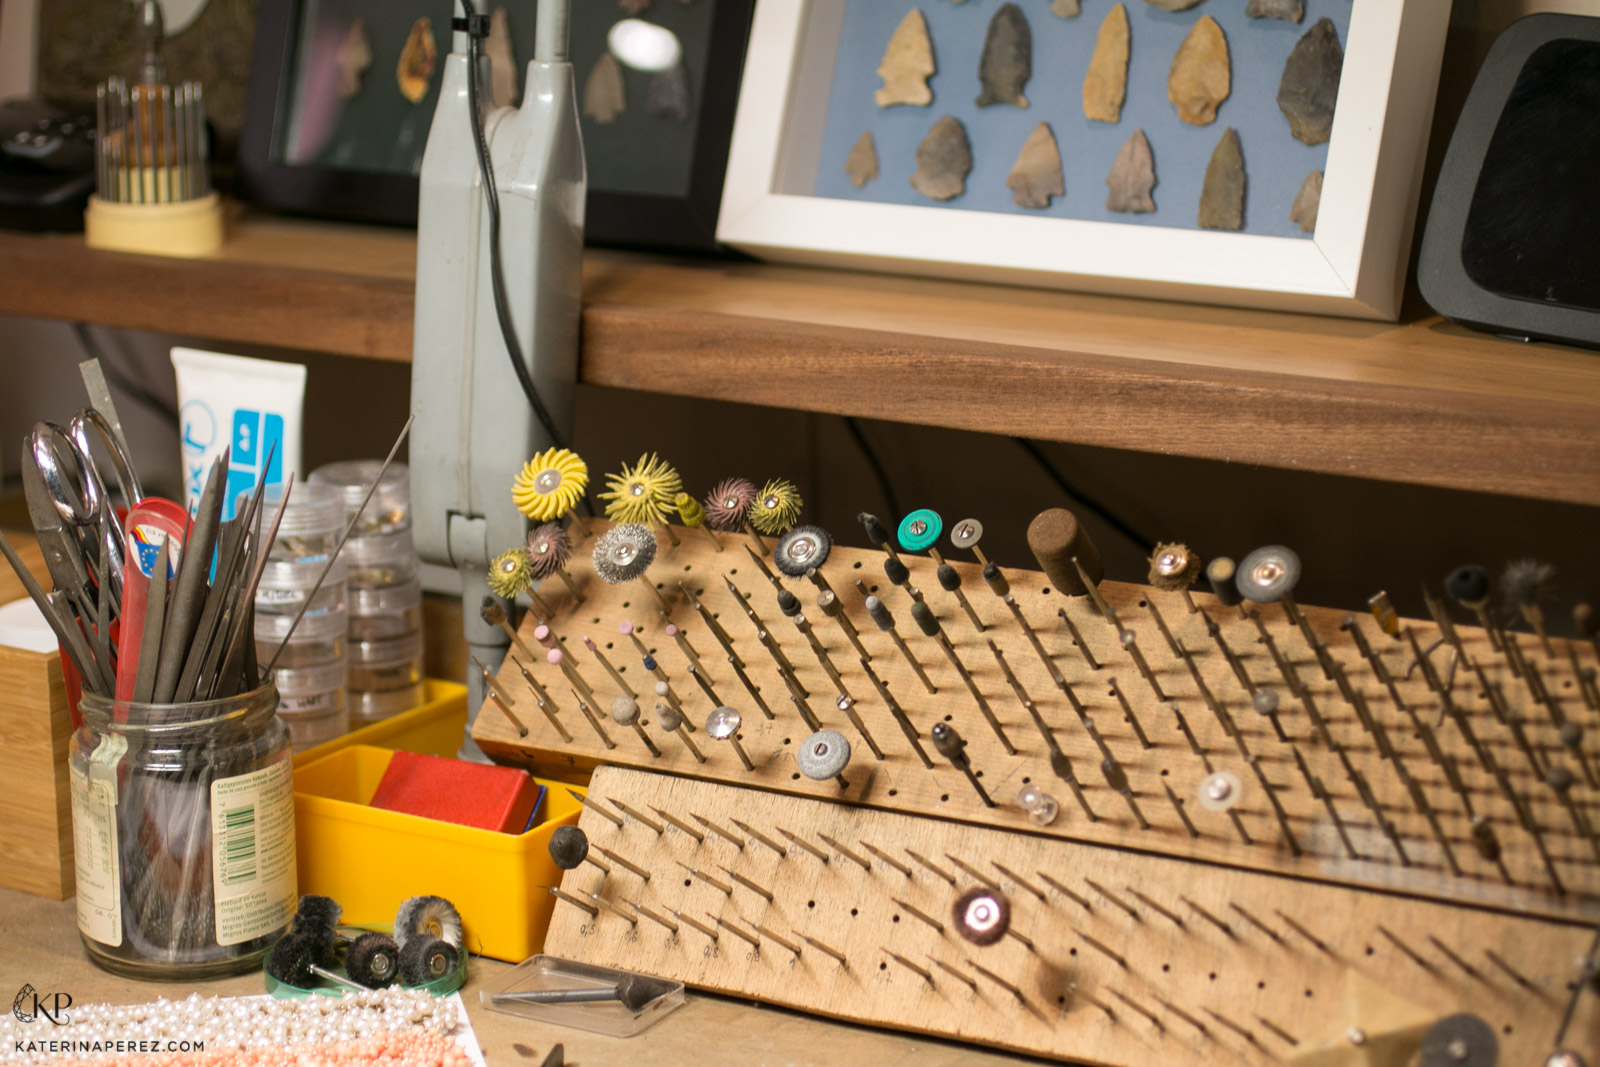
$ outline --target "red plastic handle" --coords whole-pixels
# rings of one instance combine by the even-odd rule
[[[189,526],[189,517],[185,508],[171,501],[147,496],[129,512],[124,524],[126,532],[125,568],[115,696],[119,701],[132,699],[142,642],[149,587],[162,542],[169,542],[168,574],[161,579],[169,581],[175,576]]]

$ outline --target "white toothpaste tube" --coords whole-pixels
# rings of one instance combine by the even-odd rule
[[[265,472],[266,485],[280,484],[291,471],[298,480],[301,470],[302,418],[306,373],[303,365],[174,347],[170,354],[176,373],[180,410],[181,456],[186,508],[193,516],[213,461],[230,449],[223,519],[234,518],[239,495],[253,491]]]

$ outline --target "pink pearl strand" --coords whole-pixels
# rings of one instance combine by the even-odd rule
[[[470,1067],[472,1061],[454,1039],[433,1033],[412,1031],[380,1034],[365,1038],[333,1043],[311,1043],[279,1047],[261,1047],[201,1052],[162,1053],[53,1060],[60,1067],[239,1067],[366,1067],[371,1064],[386,1067]]]

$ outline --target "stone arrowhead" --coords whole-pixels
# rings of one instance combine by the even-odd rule
[[[416,19],[402,49],[397,68],[397,81],[402,95],[413,104],[419,103],[427,96],[432,75],[436,66],[437,52],[430,19],[426,16]]]
[[[1246,180],[1241,143],[1237,131],[1229,127],[1221,138],[1207,165],[1197,219],[1199,227],[1210,229],[1237,230],[1242,229]]]
[[[359,92],[361,74],[371,65],[372,55],[362,19],[357,18],[351,25],[336,54],[335,61],[340,76],[339,87],[340,95],[345,98],[352,98]]]
[[[1150,6],[1166,12],[1180,12],[1196,6],[1204,0],[1145,0]]]
[[[686,123],[691,116],[690,90],[684,66],[681,62],[672,68],[655,74],[649,84],[647,96],[647,109],[651,115]]]
[[[619,65],[610,52],[606,50],[595,64],[585,82],[583,105],[583,113],[601,125],[611,124],[625,109],[625,89]]]
[[[1328,18],[1321,18],[1297,43],[1286,62],[1277,95],[1278,106],[1290,123],[1292,136],[1309,146],[1329,141],[1344,56],[1333,23]]]
[[[845,170],[855,188],[861,188],[870,181],[877,179],[879,175],[879,162],[874,140],[870,131],[865,131],[860,137],[848,155],[845,164]]]
[[[1316,225],[1323,185],[1323,171],[1312,171],[1304,181],[1293,203],[1289,217],[1291,221],[1297,224],[1303,232],[1314,232]]]
[[[1127,13],[1123,4],[1117,3],[1109,11],[1099,29],[1095,48],[1089,64],[1083,87],[1083,106],[1086,117],[1091,120],[1112,123],[1120,122],[1120,113],[1126,97],[1130,48],[1130,29]]]
[[[1118,213],[1153,213],[1156,209],[1151,193],[1156,183],[1152,151],[1142,129],[1136,129],[1119,150],[1106,180],[1110,193],[1106,202],[1107,209]]]
[[[952,116],[944,116],[935,123],[916,151],[917,170],[910,179],[911,187],[933,200],[948,201],[965,192],[965,179],[973,164],[970,143],[963,125]]]
[[[1063,18],[1070,18],[1078,16],[1081,12],[1080,0],[1054,0],[1051,11],[1056,15]]]
[[[1169,78],[1169,98],[1183,121],[1195,125],[1207,125],[1215,120],[1218,108],[1231,92],[1231,73],[1227,42],[1221,27],[1209,16],[1201,16],[1175,55]]]
[[[1024,144],[1006,182],[1007,187],[1013,191],[1014,202],[1021,207],[1037,210],[1048,208],[1052,197],[1065,195],[1063,175],[1058,145],[1048,124],[1041,121],[1034,129]]]
[[[1024,108],[1030,106],[1021,91],[1031,76],[1031,29],[1020,8],[1014,3],[1005,3],[990,21],[979,70],[982,91],[976,100],[977,107],[1008,105]]]
[[[925,106],[932,102],[933,94],[926,81],[937,71],[925,18],[919,9],[913,8],[902,19],[892,36],[877,70],[884,86],[875,92],[875,101],[880,108],[901,104]]]
[[[1246,15],[1251,18],[1273,18],[1298,23],[1303,20],[1305,8],[1305,0],[1249,0],[1246,10]]]

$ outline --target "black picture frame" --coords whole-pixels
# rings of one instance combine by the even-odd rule
[[[283,161],[278,145],[289,122],[302,13],[309,0],[261,0],[240,143],[239,180],[241,198],[273,210],[343,220],[409,226],[416,224],[419,182],[415,175]],[[656,195],[600,189],[591,179],[587,202],[586,242],[595,245],[703,252],[718,250],[715,233],[754,0],[693,0],[712,7],[703,77],[692,88],[691,101],[696,114],[687,192]],[[448,49],[449,25],[430,9],[396,17],[403,20],[424,12],[434,16],[435,33]],[[392,78],[382,59],[375,57],[368,76]],[[580,107],[588,70],[575,68]],[[576,0],[580,3],[611,4],[615,0]],[[532,1],[525,4],[531,19]]]

